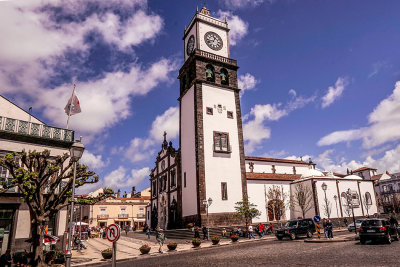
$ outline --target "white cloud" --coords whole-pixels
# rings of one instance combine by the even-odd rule
[[[396,141],[400,139],[400,80],[396,84],[392,94],[388,97],[380,102],[376,108],[369,114],[368,118],[369,126],[348,130],[336,131],[321,138],[317,143],[319,146],[330,145],[342,142],[347,142],[361,139],[363,142],[363,147],[368,149],[376,147],[388,142]]]
[[[296,92],[292,88],[289,92],[291,99],[284,106],[282,103],[268,104],[263,105],[257,104],[251,109],[250,113],[243,116],[245,122],[243,126],[244,138],[246,142],[245,147],[246,153],[251,153],[260,146],[261,142],[266,139],[269,139],[271,135],[271,129],[264,125],[266,121],[276,121],[285,116],[289,115],[293,111],[301,108],[315,100],[315,95],[307,98],[301,96],[297,96]]]
[[[263,3],[265,1],[263,0],[221,0],[224,5],[228,8],[231,9],[235,9],[251,7],[257,6]],[[266,1],[271,3],[275,1],[276,0],[268,0]]]
[[[349,83],[347,78],[345,77],[339,77],[335,83],[335,86],[331,86],[329,87],[327,92],[322,98],[322,108],[325,108],[329,106],[336,100],[341,96],[345,88]]]
[[[372,65],[372,70],[370,74],[369,73],[368,78],[370,78],[378,74],[379,72],[388,67],[390,67],[390,65],[386,62],[377,62],[373,64]]]
[[[136,138],[132,139],[129,146],[125,152],[125,157],[133,163],[142,161],[147,159],[154,154],[155,145],[156,146],[160,145],[163,138],[163,134],[166,130],[168,139],[173,139],[177,137],[179,133],[179,107],[171,107],[162,114],[156,117],[152,124],[149,134],[146,138]],[[121,150],[121,148],[115,149],[115,151]]]
[[[229,29],[230,29],[229,34],[229,45],[234,46],[248,33],[248,23],[244,21],[238,16],[229,11],[224,11],[218,10],[217,15],[219,19],[224,21],[226,17],[227,20]]]
[[[147,167],[139,169],[132,169],[129,174],[127,169],[121,166],[118,167],[118,168],[107,175],[105,176],[104,181],[104,185],[111,188],[116,189],[127,187],[137,186],[141,184],[149,175],[151,170]]]
[[[14,94],[17,103],[31,106],[36,110],[43,111],[44,116],[57,126],[65,127],[66,116],[63,109],[71,93],[73,84],[67,83],[51,86],[51,78],[60,74],[57,68],[66,66],[64,71],[72,72],[84,68],[93,44],[87,41],[87,35],[94,33],[101,36],[102,41],[118,50],[133,53],[133,47],[153,41],[161,31],[163,24],[162,18],[148,11],[146,0],[123,1],[119,0],[103,1],[83,0],[66,2],[57,0],[50,2],[36,1],[12,1],[1,4],[0,15],[6,23],[0,24],[0,35],[4,37],[0,43],[0,81],[2,85],[0,93]],[[95,77],[84,81],[77,81],[77,93],[83,112],[70,118],[70,126],[88,139],[128,117],[131,113],[130,102],[132,97],[146,94],[161,83],[172,81],[169,74],[177,68],[176,62],[168,59],[161,59],[147,67],[143,67],[140,63],[135,61],[123,71],[116,70],[102,73]],[[70,52],[76,53],[77,64],[72,67],[67,64]],[[30,103],[26,103],[27,98]]]
[[[89,151],[87,150],[85,150],[82,156],[81,161],[81,162],[89,167],[89,169],[100,169],[107,165],[106,164],[103,160],[102,157],[102,155],[95,155]]]
[[[251,90],[255,88],[255,87],[259,82],[254,76],[249,73],[245,73],[247,74],[241,75],[238,78],[238,86],[240,90],[241,88],[240,95],[243,95],[245,91]]]

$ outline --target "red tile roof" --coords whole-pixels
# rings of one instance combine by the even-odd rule
[[[256,157],[252,156],[245,156],[245,160],[249,160],[262,161],[269,162],[286,163],[301,164],[305,165],[309,165],[309,162],[302,161],[296,160],[283,159],[275,158]],[[315,165],[315,163],[310,163],[313,165]]]
[[[375,175],[370,178],[372,179],[380,179],[383,174],[377,174],[379,175]]]
[[[377,170],[377,169],[366,167],[362,167],[360,168],[352,171],[354,172],[352,173],[366,170]]]
[[[298,174],[290,174],[264,173],[255,173],[247,172],[246,174],[246,178],[249,180],[281,180],[292,181],[300,178],[302,176]]]

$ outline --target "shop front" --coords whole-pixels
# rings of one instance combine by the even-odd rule
[[[5,251],[11,247],[11,242],[13,238],[13,229],[15,213],[16,209],[14,208],[0,208],[0,255],[5,253]]]

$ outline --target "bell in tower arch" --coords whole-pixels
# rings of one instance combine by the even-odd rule
[[[206,68],[206,80],[209,81],[213,82],[215,81],[214,74],[214,69],[211,65],[207,65]]]

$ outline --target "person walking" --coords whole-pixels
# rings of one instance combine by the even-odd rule
[[[13,262],[11,255],[11,253],[10,249],[7,249],[5,253],[6,254],[1,255],[0,260],[0,265],[1,267],[6,266],[11,267]]]
[[[208,240],[207,234],[208,230],[207,232],[207,227],[205,226],[202,227],[203,236],[203,240],[207,239]]]
[[[259,223],[258,227],[259,235],[260,233],[260,238],[263,238],[264,236],[265,226],[261,223]]]
[[[253,232],[253,228],[250,224],[248,228],[249,235],[249,239],[254,238],[255,239]]]
[[[325,218],[323,218],[323,226],[324,234],[325,238],[328,238],[327,225],[327,219]]]
[[[344,222],[346,227],[348,227],[348,222],[347,218],[344,218]]]
[[[333,240],[333,224],[331,220],[329,218],[326,224],[327,232],[327,234],[328,238],[332,238]]]
[[[159,253],[163,253],[162,249],[165,239],[166,239],[164,233],[163,234],[163,229],[159,229],[159,231],[157,233],[156,239],[159,245]]]
[[[194,232],[194,238],[199,238],[200,240],[200,237],[199,228],[196,226],[195,225]]]
[[[147,227],[146,234],[148,239],[150,240],[151,234],[151,228],[149,227]]]

